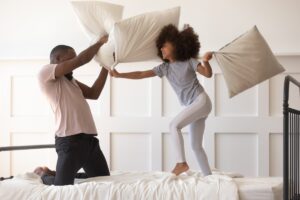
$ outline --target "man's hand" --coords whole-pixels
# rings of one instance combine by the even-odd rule
[[[213,52],[206,52],[205,55],[204,55],[202,60],[205,62],[207,62],[212,59]]]
[[[101,37],[98,41],[98,43],[104,44],[105,43],[108,41],[108,37],[110,36],[107,35],[105,35]]]

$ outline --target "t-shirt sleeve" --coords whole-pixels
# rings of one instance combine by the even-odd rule
[[[198,64],[200,63],[197,59],[193,58],[190,59],[190,64],[193,70],[196,71],[197,71]]]
[[[162,77],[166,75],[167,73],[167,67],[168,63],[163,63],[157,66],[152,69],[157,76]]]
[[[44,85],[50,82],[55,80],[55,69],[57,65],[58,64],[50,64],[45,66],[40,70],[40,72],[38,74],[38,79],[40,84],[43,85]]]

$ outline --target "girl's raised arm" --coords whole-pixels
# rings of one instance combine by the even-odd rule
[[[197,67],[197,71],[204,76],[208,78],[212,77],[212,69],[210,65],[209,61],[212,57],[213,52],[207,52],[203,57],[203,66],[200,62]]]

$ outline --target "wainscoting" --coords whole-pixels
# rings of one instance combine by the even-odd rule
[[[211,79],[198,76],[213,103],[213,109],[207,120],[205,132],[204,144],[211,166],[222,170],[239,172],[248,176],[282,176],[282,97],[284,76],[290,74],[300,81],[300,55],[278,55],[278,59],[286,69],[286,72],[260,84],[231,99],[228,98],[227,89],[221,72],[214,59],[212,63],[214,75]],[[170,120],[182,109],[172,89],[166,79],[156,78],[141,80],[112,79],[108,78],[106,86],[99,100],[89,102],[99,134],[100,144],[110,165],[111,170],[160,170],[169,171],[175,163],[173,149],[168,128]],[[0,146],[54,143],[53,116],[50,107],[40,91],[37,82],[36,75],[39,69],[49,61],[46,60],[0,60]],[[32,171],[36,166],[45,165],[55,169],[56,159],[56,153],[54,149],[46,149],[42,150],[35,150],[0,152],[0,175],[5,176]],[[77,70],[74,75],[78,80],[91,85],[101,69],[92,61],[91,63]],[[158,63],[135,63],[118,65],[119,71],[150,69]],[[187,158],[192,169],[199,170],[196,160],[190,148],[187,129],[183,129],[184,134]],[[299,105],[299,91],[292,87],[291,92],[291,104]]]

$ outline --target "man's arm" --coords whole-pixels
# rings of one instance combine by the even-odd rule
[[[91,99],[95,100],[98,99],[105,85],[108,73],[108,70],[103,67],[98,77],[94,83],[92,87],[88,87],[88,86],[76,80],[76,81],[81,89],[85,98],[87,99]]]
[[[107,36],[104,36],[97,42],[93,45],[89,47],[85,50],[83,51],[77,56],[71,59],[58,64],[55,69],[55,77],[60,77],[65,75],[71,72],[75,69],[91,61],[92,59],[98,51],[101,46],[107,41]]]

